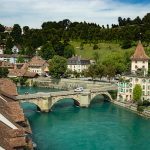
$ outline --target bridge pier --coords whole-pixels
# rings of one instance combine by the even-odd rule
[[[90,103],[91,97],[91,93],[89,92],[85,92],[79,95],[81,96],[79,97],[80,101],[80,107],[88,107]]]

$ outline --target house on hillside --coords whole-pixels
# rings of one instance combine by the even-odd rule
[[[82,58],[80,57],[82,56],[74,56],[70,58],[69,58],[67,62],[67,68],[72,71],[77,71],[75,72],[81,73],[83,70],[88,69],[88,68],[90,64],[90,60]]]
[[[14,45],[12,48],[12,53],[17,54],[18,54],[21,48],[19,45]]]
[[[46,60],[44,60],[39,56],[34,56],[28,64],[28,71],[36,73],[40,75],[41,77],[41,75],[45,75],[46,73],[47,70],[48,72],[48,64]]]

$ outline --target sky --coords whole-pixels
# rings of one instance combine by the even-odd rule
[[[18,24],[22,26],[22,27],[26,25],[27,25],[32,28],[40,28],[43,22],[52,21],[59,21],[64,19],[68,19],[73,22],[75,21],[82,22],[80,21],[92,22],[96,23],[100,25],[105,25],[109,24],[109,25],[118,23],[118,16],[125,17],[125,18],[129,17],[133,19],[138,16],[142,17],[148,13],[150,12],[150,0],[0,0],[0,24],[2,24],[6,26],[13,26],[14,24]]]

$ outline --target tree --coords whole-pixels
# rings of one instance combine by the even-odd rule
[[[7,77],[7,76],[9,72],[7,68],[0,68],[0,78]]]
[[[44,44],[41,49],[39,53],[39,54],[43,59],[48,60],[52,58],[55,54],[54,48],[53,47],[51,43],[49,42],[45,44]]]
[[[13,38],[15,43],[18,44],[22,43],[21,42],[21,38],[22,30],[20,26],[21,25],[15,24],[14,23],[13,29],[11,33],[12,38]]]
[[[17,63],[24,63],[25,62],[24,58],[20,55],[19,56],[17,59]]]
[[[136,101],[140,101],[141,99],[142,93],[142,89],[140,84],[136,84],[133,90],[133,100]]]
[[[64,49],[64,56],[65,58],[69,58],[73,56],[74,54],[75,56],[75,51],[73,46],[71,45],[67,45]]]
[[[101,79],[104,75],[104,71],[105,69],[104,65],[100,64],[97,64],[96,67],[96,75],[99,79],[100,77],[100,81]]]
[[[5,31],[5,27],[4,26],[0,24],[0,32],[4,32]]]
[[[96,70],[97,72],[96,67],[96,66],[97,65],[93,64],[91,65],[90,65],[87,71],[87,77],[91,77],[92,79],[93,80],[96,76]]]
[[[53,79],[54,78],[58,78],[58,79],[62,77],[62,75],[66,72],[67,68],[67,62],[66,58],[65,58],[61,56],[56,55],[50,60],[49,64],[50,62],[49,72]]]

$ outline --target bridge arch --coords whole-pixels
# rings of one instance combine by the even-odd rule
[[[74,103],[76,106],[80,106],[80,100],[75,96],[65,96],[63,97],[52,97],[52,103],[50,107],[50,110],[57,102],[61,101],[65,99],[71,99],[75,102]]]
[[[97,92],[99,93],[95,92],[97,93],[91,93],[91,97],[90,104],[91,102],[96,96],[100,95],[104,96],[104,99],[105,97],[107,101],[112,101],[113,100],[111,96],[108,92]]]
[[[36,106],[38,111],[42,111],[42,109],[40,105],[34,101],[21,101],[22,104],[26,103],[35,105]]]

